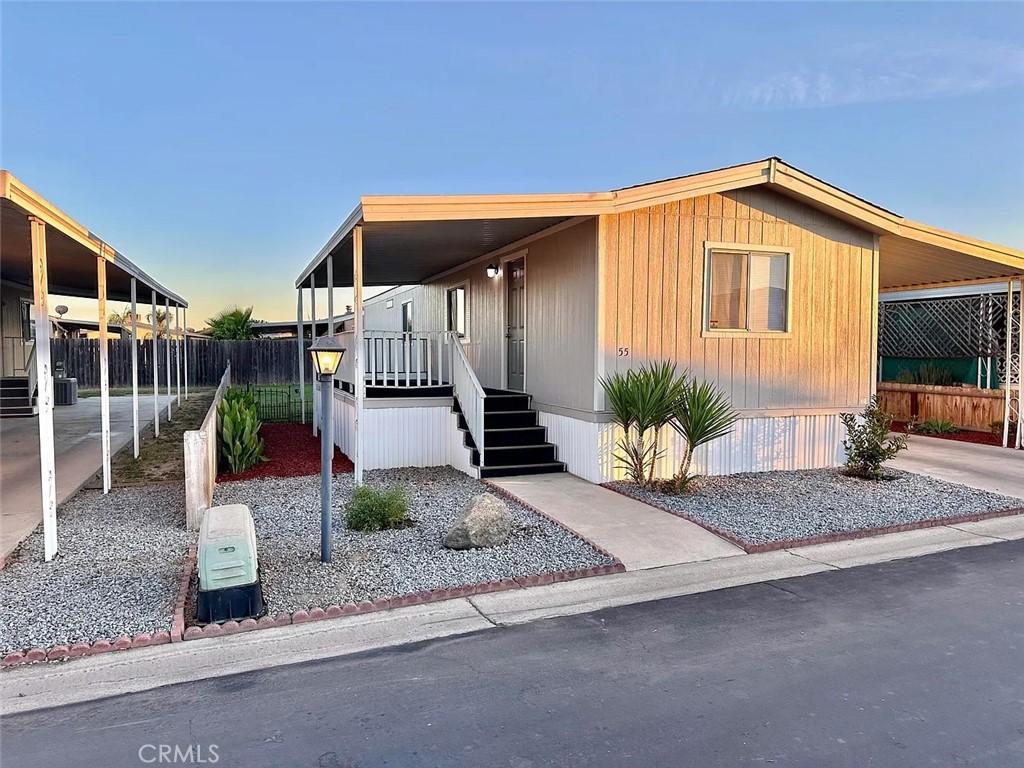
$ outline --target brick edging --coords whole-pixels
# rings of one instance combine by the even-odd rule
[[[957,516],[924,520],[902,524],[872,528],[864,528],[848,531],[803,538],[759,543],[754,543],[659,502],[635,496],[620,489],[608,482],[601,485],[626,497],[689,521],[737,545],[749,554],[754,554],[826,543],[830,543],[867,538],[875,536],[978,521],[995,518],[1024,514],[1024,507],[966,514]]]
[[[174,609],[172,628],[170,634],[171,642],[181,642],[184,638],[185,628],[184,608],[188,597],[191,581],[197,565],[197,552],[198,544],[194,542],[190,545],[184,565]]]

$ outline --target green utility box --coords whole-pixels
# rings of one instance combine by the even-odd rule
[[[212,622],[256,616],[263,611],[263,601],[258,569],[257,547],[254,522],[249,508],[241,503],[209,508],[204,514],[200,529],[198,549],[198,586],[197,613],[200,622]]]

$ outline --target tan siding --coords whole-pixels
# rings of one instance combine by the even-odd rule
[[[527,361],[526,388],[537,403],[589,411],[593,410],[595,381],[597,220],[592,219],[531,242],[526,248]],[[416,330],[445,330],[445,295],[447,288],[467,283],[467,354],[482,384],[488,387],[503,387],[506,324],[504,270],[500,278],[486,278],[485,264],[474,264],[421,287],[414,302],[414,323]]]
[[[606,217],[608,236],[606,274],[608,320],[603,347],[606,371],[621,370],[649,359],[669,359],[723,388],[741,411],[794,408],[843,407],[860,403],[870,392],[870,295],[872,235],[767,189],[744,189]],[[791,333],[784,337],[703,337],[704,242],[717,241],[792,248]],[[616,355],[619,347],[630,347],[629,358]]]

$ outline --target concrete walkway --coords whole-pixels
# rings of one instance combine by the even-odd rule
[[[640,570],[740,555],[745,554],[742,549],[695,524],[600,486],[592,484],[567,473],[499,478],[492,481],[619,558],[628,570]]]
[[[893,467],[943,480],[1010,496],[1024,498],[1024,451],[913,435],[908,442],[909,448],[890,463]]]
[[[41,510],[38,418],[10,418],[0,420],[0,564],[42,522]],[[59,505],[75,494],[102,466],[100,397],[82,399],[74,406],[54,408],[54,426],[57,500]],[[111,437],[112,455],[132,441],[132,398],[128,396],[110,397]],[[152,397],[140,397],[140,424],[142,428],[152,423]],[[168,396],[161,396],[161,422],[165,421]]]

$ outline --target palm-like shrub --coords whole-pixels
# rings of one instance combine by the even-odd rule
[[[686,379],[676,375],[676,366],[662,362],[642,366],[637,369],[601,378],[601,382],[613,415],[613,422],[622,428],[623,434],[617,444],[618,452],[614,456],[629,479],[644,486],[653,480],[656,462],[664,454],[659,444],[660,432],[673,416],[675,405],[682,395]]]
[[[731,431],[737,417],[724,393],[708,382],[699,382],[694,378],[684,385],[682,394],[675,404],[670,425],[682,438],[684,451],[677,474],[673,480],[678,490],[685,490],[692,479],[690,472],[694,449],[726,435]]]
[[[210,336],[215,339],[226,340],[249,340],[254,338],[253,323],[253,310],[251,306],[244,309],[234,306],[225,309],[207,321],[210,329]]]
[[[907,439],[905,435],[890,435],[893,416],[883,411],[878,405],[877,398],[873,396],[861,414],[843,413],[839,415],[847,431],[847,439],[842,443],[847,454],[845,474],[866,479],[878,480],[884,478],[883,465],[907,447]]]

